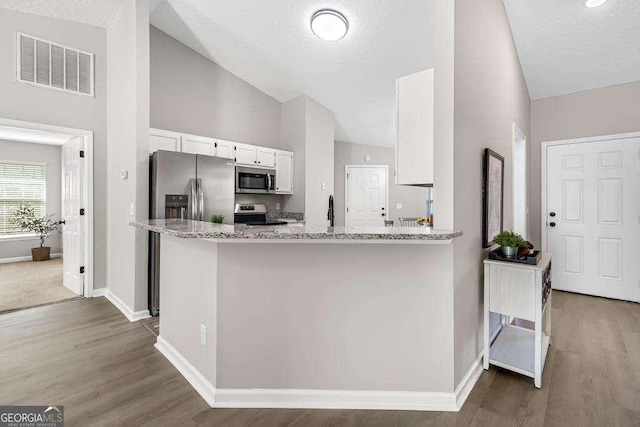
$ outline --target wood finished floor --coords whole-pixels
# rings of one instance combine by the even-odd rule
[[[114,425],[187,426],[543,426],[640,426],[640,305],[558,292],[553,292],[553,338],[541,389],[535,389],[530,379],[495,368],[483,373],[460,413],[342,410],[210,409],[186,381],[154,347],[155,337],[141,324],[128,322],[121,313],[104,298],[78,300],[0,315],[0,404],[64,404],[66,426]]]

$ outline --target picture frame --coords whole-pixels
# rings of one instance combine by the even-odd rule
[[[493,245],[493,238],[498,234],[503,231],[504,217],[504,157],[489,148],[484,149],[482,190],[483,194],[483,247],[487,248]]]

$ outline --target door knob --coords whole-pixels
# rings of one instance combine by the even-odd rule
[[[549,225],[551,227],[555,227],[556,225],[556,223],[554,222],[550,222]]]
[[[555,217],[556,215],[556,213],[554,212],[550,212],[550,214],[548,214],[552,217]]]

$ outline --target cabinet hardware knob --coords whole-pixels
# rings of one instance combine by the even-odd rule
[[[552,217],[555,217],[556,215],[556,213],[554,212],[550,212],[550,214],[548,214]]]
[[[550,227],[555,227],[556,225],[556,223],[555,222],[551,222],[549,223]]]

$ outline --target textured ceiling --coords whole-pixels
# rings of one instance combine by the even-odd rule
[[[610,0],[602,6],[595,8],[585,8],[585,0],[504,0],[520,60],[531,98],[537,99],[640,80],[640,0]]]
[[[83,23],[100,27],[107,27],[121,5],[123,0],[0,0],[0,7],[33,14]]]
[[[336,116],[336,140],[392,147],[394,140],[395,78],[433,67],[433,0],[402,0],[402,8],[396,1],[380,0],[266,0],[258,1],[164,0],[152,11],[150,23],[281,102],[285,102],[305,93],[333,111]],[[350,28],[346,37],[336,42],[321,41],[309,29],[310,16],[321,7],[340,10],[349,20]]]

